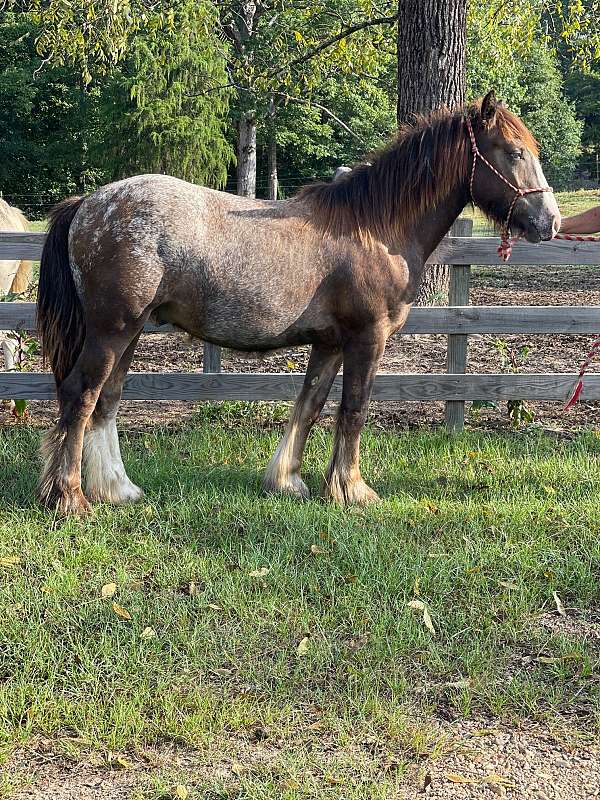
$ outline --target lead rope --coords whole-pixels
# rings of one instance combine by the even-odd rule
[[[471,199],[474,204],[473,187],[476,165],[478,159],[488,166],[499,178],[515,192],[515,196],[510,205],[505,222],[501,226],[501,243],[497,250],[498,254],[505,263],[510,257],[513,245],[518,241],[519,237],[510,237],[510,223],[516,202],[522,197],[530,193],[539,192],[553,191],[552,187],[526,188],[521,188],[514,185],[491,164],[480,152],[475,138],[470,118],[466,116],[465,121],[472,148],[473,159],[469,186]],[[583,379],[588,368],[600,347],[600,334],[593,343],[587,356],[580,369],[575,386],[565,405],[565,411],[576,405],[583,390]],[[586,236],[563,234],[555,234],[554,239],[570,241],[583,241],[600,242],[600,236]]]

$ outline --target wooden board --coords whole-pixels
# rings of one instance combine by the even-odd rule
[[[455,307],[431,307],[413,308],[405,325],[400,334],[494,334],[517,333],[537,334],[550,333],[579,334],[600,334],[600,306],[461,306]],[[30,303],[0,303],[0,330],[35,330],[35,305]],[[147,333],[169,333],[175,330],[171,325],[158,326],[148,325],[144,328]]]
[[[576,381],[575,374],[532,374],[528,375],[492,374],[449,375],[445,374],[381,374],[376,377],[373,399],[382,401],[481,400],[496,400],[519,399],[564,401],[570,393]],[[155,373],[130,373],[124,391],[124,400],[288,400],[295,398],[302,385],[303,374],[237,373],[205,374]],[[0,373],[0,398],[51,399],[55,396],[53,377],[46,373]],[[586,376],[582,400],[600,400],[600,373]],[[329,399],[339,399],[341,395],[341,376],[337,376]]]
[[[555,240],[536,245],[525,242],[519,242],[514,245],[509,265],[563,264],[576,265],[600,265],[600,242],[574,242]],[[447,237],[429,259],[430,263],[489,265],[503,266],[497,252],[499,237]],[[45,237],[45,233],[24,233],[0,232],[0,260],[17,258],[39,260]]]
[[[560,240],[555,240],[534,245],[520,240],[514,245],[508,265],[600,265],[600,242],[575,242]],[[501,267],[503,263],[496,252],[500,242],[499,237],[447,237],[429,259],[432,264],[440,262],[454,264],[493,265]]]

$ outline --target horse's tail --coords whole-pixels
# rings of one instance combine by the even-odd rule
[[[68,250],[68,235],[72,220],[85,198],[73,197],[65,200],[56,205],[49,214],[49,227],[41,258],[37,306],[37,325],[42,344],[43,356],[48,357],[58,387],[68,375],[81,351],[85,334],[85,326],[81,304],[71,271]]]

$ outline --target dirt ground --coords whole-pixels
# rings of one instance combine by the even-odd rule
[[[491,800],[504,797],[522,800],[589,800],[600,797],[600,760],[597,746],[558,736],[549,728],[532,722],[513,727],[482,718],[452,722],[437,721],[431,728],[431,742],[436,754],[409,758],[390,741],[382,742],[373,738],[343,746],[309,731],[298,741],[298,750],[311,749],[310,765],[302,772],[302,783],[313,788],[312,793],[299,792],[298,797],[344,797],[343,785],[364,788],[364,797],[385,797],[391,800]],[[16,792],[13,800],[125,800],[142,796],[174,798],[178,783],[198,797],[218,799],[256,796],[250,787],[243,789],[244,783],[279,778],[282,794],[296,786],[280,772],[282,751],[290,755],[290,747],[283,747],[268,731],[266,741],[257,742],[250,732],[225,739],[216,738],[200,750],[170,745],[155,746],[130,753],[96,755],[85,759],[70,757],[58,751],[56,743],[41,739],[14,754],[9,767]],[[157,783],[166,785],[164,793],[156,790]]]
[[[513,267],[509,266],[474,268],[472,298],[473,305],[600,305],[600,267]],[[576,372],[590,347],[593,336],[542,335],[534,336],[474,336],[469,337],[469,372],[501,372],[501,357],[497,340],[502,339],[515,353],[525,346],[529,347],[528,356],[519,364],[522,372]],[[131,370],[140,372],[199,371],[202,367],[202,344],[181,334],[155,335],[142,336]],[[397,336],[388,341],[380,372],[445,372],[446,337],[442,335]],[[129,401],[122,404],[119,424],[125,428],[145,428],[150,424],[177,425],[193,414],[195,404],[178,401]],[[427,424],[435,426],[444,422],[444,403],[389,402],[372,404],[371,418],[376,424],[406,428]],[[535,424],[544,428],[567,432],[585,428],[600,429],[600,403],[581,403],[566,413],[560,403],[530,403],[535,415]],[[300,348],[284,353],[277,353],[261,360],[240,358],[227,351],[223,352],[223,371],[300,372],[306,367],[309,349]],[[468,428],[506,428],[510,426],[505,404],[468,413]],[[54,403],[31,402],[31,423],[46,427],[56,414]],[[0,424],[15,424],[7,409],[0,407]],[[598,371],[600,364],[593,364],[589,371]],[[331,415],[333,409],[327,407],[325,413]],[[38,360],[33,366],[42,368]],[[600,333],[600,308],[598,329]]]

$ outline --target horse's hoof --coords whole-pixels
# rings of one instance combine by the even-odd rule
[[[69,515],[81,516],[91,512],[91,506],[80,488],[58,493],[53,493],[48,496],[41,498],[43,504],[49,509],[54,510],[61,516],[71,516]]]
[[[137,503],[144,497],[144,491],[127,478],[124,480],[116,480],[111,482],[100,488],[94,487],[86,486],[86,490],[92,502],[107,503],[114,505],[125,505]]]
[[[371,505],[380,501],[379,495],[361,479],[353,482],[348,482],[342,483],[336,480],[324,483],[323,496],[342,506],[354,505],[365,506]]]
[[[309,489],[301,478],[299,474],[294,474],[290,473],[285,479],[281,480],[276,483],[266,478],[263,484],[264,491],[268,494],[274,494],[296,498],[301,500],[305,500],[309,499],[310,495]]]

